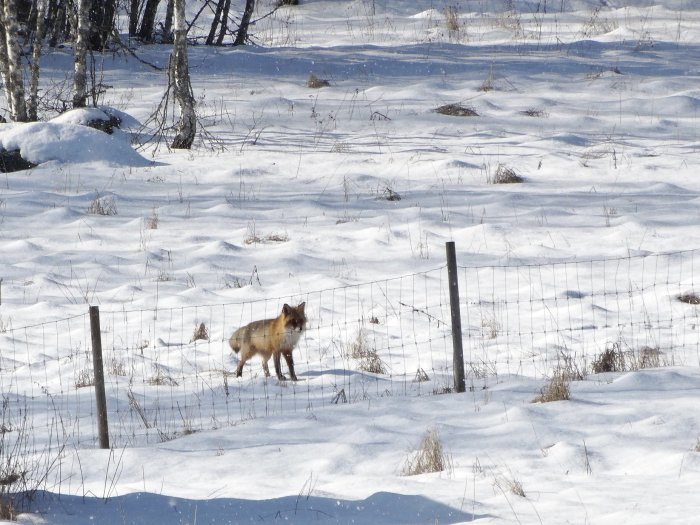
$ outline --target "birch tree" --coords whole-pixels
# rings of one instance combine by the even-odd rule
[[[187,47],[187,26],[185,18],[185,0],[174,0],[174,40],[173,49],[170,60],[169,75],[174,95],[179,107],[180,113],[179,120],[176,126],[176,135],[170,147],[177,149],[190,149],[194,140],[196,132],[196,116],[194,108],[194,100],[189,73]]]
[[[92,0],[78,0],[78,5],[77,20],[75,26],[74,59],[74,85],[73,108],[81,108],[86,106],[87,92],[87,69],[86,62],[88,45],[90,33],[90,13],[92,5]]]
[[[11,119],[16,122],[28,122],[28,116],[25,98],[25,93],[21,60],[21,49],[19,39],[19,24],[17,18],[17,0],[0,0],[0,71],[2,75]]]
[[[44,18],[46,7],[46,0],[37,0],[36,8],[37,12],[36,28],[34,34],[32,46],[32,58],[30,66],[29,92],[28,107],[28,116],[29,120],[34,121],[38,120],[38,94],[40,70],[40,60],[42,49],[42,41],[45,29]]]

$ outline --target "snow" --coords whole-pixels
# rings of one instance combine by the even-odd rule
[[[447,31],[442,1],[308,1],[257,22],[253,33],[260,45],[237,49],[190,47],[190,65],[200,121],[208,131],[189,152],[136,143],[162,95],[168,77],[131,57],[118,54],[100,57],[108,89],[99,109],[72,111],[42,123],[0,125],[0,146],[19,150],[38,167],[0,177],[0,386],[7,403],[32,413],[30,460],[54,463],[19,523],[377,523],[694,523],[699,512],[700,363],[697,307],[676,300],[680,294],[697,293],[700,201],[697,40],[700,36],[700,11],[690,2],[550,2],[542,13],[535,2],[516,2],[519,12],[508,11],[509,2],[461,2],[459,34]],[[294,353],[299,383],[265,379],[255,357],[238,379],[227,339],[237,327],[306,300],[309,327]],[[88,305],[100,305],[112,450],[96,449],[93,391],[75,384],[91,366]],[[444,253],[446,241],[456,241],[468,392],[442,394],[453,381]],[[441,472],[402,476],[407,459],[430,430],[437,430],[450,467]],[[531,403],[566,355],[588,373],[570,382],[570,401]],[[619,344],[631,362],[651,357],[654,367],[593,374],[589,365],[600,352]],[[43,56],[43,88],[64,80],[73,67],[69,50],[55,49]],[[350,349],[363,338],[379,350],[385,373],[361,371]],[[107,113],[120,116],[125,129],[110,136],[82,124]],[[151,64],[167,65],[170,46],[140,46],[136,53]],[[521,184],[489,184],[499,164],[511,167],[526,180]],[[474,108],[479,117],[440,116],[433,109],[448,102]],[[317,91],[305,85],[310,73],[331,83]],[[200,321],[209,329],[209,341],[190,340]],[[415,382],[416,370],[425,370],[428,381]]]

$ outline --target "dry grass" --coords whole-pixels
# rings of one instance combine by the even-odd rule
[[[151,216],[145,219],[145,228],[153,230],[158,229],[159,224],[158,207],[153,207]]]
[[[533,399],[533,403],[544,403],[556,401],[569,400],[570,396],[569,386],[561,370],[557,369],[550,380],[542,389],[537,397]]]
[[[700,439],[699,437],[695,445],[694,450],[695,452],[699,452],[700,454]]]
[[[500,489],[503,493],[508,492],[520,497],[527,497],[521,482],[513,477],[512,473],[509,471],[509,476],[502,475],[495,477],[494,481],[494,485]]]
[[[375,349],[370,346],[367,340],[365,329],[360,329],[355,340],[348,345],[348,356],[358,361],[358,369],[365,372],[376,374],[386,374],[387,370],[385,364],[378,355]]]
[[[162,369],[156,368],[154,375],[147,380],[147,383],[152,386],[178,386],[178,382],[170,376],[165,374]]]
[[[393,202],[401,200],[401,195],[388,186],[384,186],[381,190],[378,190],[377,199],[391,201]]]
[[[666,366],[670,364],[663,358],[663,354],[658,347],[643,347],[636,353],[631,350],[627,351],[622,349],[622,344],[618,342],[613,344],[595,358],[591,365],[593,373],[624,372]]]
[[[101,197],[97,193],[97,195],[90,204],[86,213],[94,215],[111,216],[117,215],[117,211],[116,202],[113,196]]]
[[[330,87],[330,81],[326,79],[321,79],[311,73],[307,81],[307,87],[317,89],[324,87]]]
[[[208,330],[202,321],[195,330],[191,339],[190,343],[200,340],[209,341],[209,335]]]
[[[437,429],[430,429],[422,440],[417,450],[412,453],[405,461],[401,474],[404,476],[408,476],[452,470],[452,465],[451,458],[444,452]]]
[[[444,10],[445,21],[448,30],[450,34],[459,33],[461,28],[461,24],[459,18],[459,12],[457,6],[452,5],[446,7]]]
[[[7,501],[3,498],[4,499],[0,499],[0,519],[6,521],[17,521],[17,512],[15,507],[12,501]]]
[[[525,110],[520,113],[522,114],[529,117],[538,118],[543,118],[548,117],[548,113],[546,111],[538,109],[533,108],[529,108]]]
[[[699,296],[693,292],[682,294],[677,297],[678,301],[686,304],[695,305],[700,305],[700,296]]]
[[[439,107],[434,110],[436,112],[443,115],[465,117],[474,117],[480,115],[471,107],[465,106],[458,104],[447,104]]]
[[[75,382],[75,388],[81,388],[93,386],[95,384],[93,375],[92,370],[88,369],[83,369],[78,372]]]
[[[593,373],[621,372],[626,370],[626,362],[624,353],[617,343],[609,347],[603,352],[595,358],[591,365]]]
[[[524,178],[517,174],[513,169],[506,166],[502,164],[499,164],[494,175],[491,177],[490,184],[511,184],[522,183],[524,182]]]

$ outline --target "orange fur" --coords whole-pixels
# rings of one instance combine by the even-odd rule
[[[236,330],[230,338],[229,343],[233,351],[240,354],[240,360],[236,370],[237,377],[241,377],[243,367],[247,360],[257,354],[261,356],[262,364],[265,376],[270,376],[268,364],[270,357],[274,358],[276,376],[281,380],[287,379],[281,372],[281,356],[284,356],[292,380],[297,380],[294,370],[292,351],[306,326],[305,307],[305,302],[295,307],[284,304],[281,314],[277,318],[255,321]]]

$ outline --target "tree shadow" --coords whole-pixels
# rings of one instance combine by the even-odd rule
[[[353,500],[301,495],[259,500],[220,498],[197,500],[140,492],[108,498],[69,496],[43,491],[33,494],[31,501],[25,505],[26,512],[40,515],[50,525],[71,525],[94,524],[109,525],[138,524],[163,525],[194,523],[236,524],[241,523],[281,523],[290,524],[323,523],[327,524],[370,523],[377,525],[424,524],[454,524],[472,521],[486,516],[478,516],[451,507],[421,495],[404,495],[386,492],[378,492],[363,500]],[[23,522],[21,515],[18,522]]]

